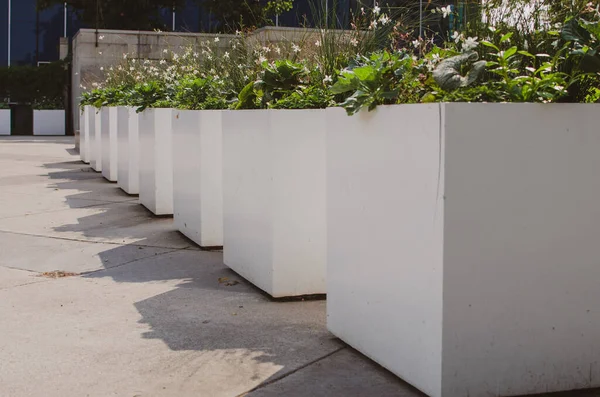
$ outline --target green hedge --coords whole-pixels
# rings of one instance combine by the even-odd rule
[[[40,65],[39,67],[27,66],[18,66],[4,67],[0,68],[0,99],[4,100],[10,98],[10,102],[25,104],[30,104],[36,109],[60,109],[64,108],[64,94],[68,79],[68,72],[65,62],[56,62],[48,64]]]

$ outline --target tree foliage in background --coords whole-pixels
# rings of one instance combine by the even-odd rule
[[[10,99],[12,103],[30,104],[36,109],[59,109],[64,108],[64,99],[65,89],[68,77],[64,62],[60,61],[38,67],[28,66],[13,66],[0,68],[0,100]]]
[[[79,20],[86,26],[104,29],[141,30],[164,29],[164,23],[161,19],[160,15],[160,11],[166,9],[184,7],[186,0],[66,0],[66,2],[75,12]],[[65,0],[37,0],[38,8],[43,9],[58,4],[64,4]]]

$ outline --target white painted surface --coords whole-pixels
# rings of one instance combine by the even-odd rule
[[[335,335],[431,396],[440,396],[442,368],[442,243],[443,209],[438,198],[439,152],[439,109],[437,105],[380,106],[376,111],[349,117],[342,108],[327,109],[327,227],[328,327]]]
[[[90,144],[89,133],[90,129],[89,125],[90,119],[90,113],[92,113],[91,106],[86,105],[80,109],[80,136],[79,134],[80,144],[79,148],[80,152],[80,157],[81,161],[85,163],[89,163],[89,158]]]
[[[0,136],[5,135],[11,135],[11,110],[9,109],[0,109]]]
[[[224,200],[224,260],[227,265],[273,297],[280,297],[325,293],[325,110],[283,111],[260,111],[227,111],[223,113],[223,178]]]
[[[500,395],[528,394],[600,386],[600,313],[598,308],[600,271],[600,205],[596,199],[600,194],[600,162],[599,105],[567,104],[546,105],[532,104],[447,104],[445,110],[446,162],[444,261],[444,338],[443,393],[449,396],[465,395],[467,389],[475,396],[491,390]]]
[[[127,193],[133,195],[139,194],[139,116],[134,108],[126,108],[125,112],[119,112],[117,120],[118,161],[117,162],[118,173],[117,180],[118,186]]]
[[[174,223],[178,230],[202,247],[214,247],[223,246],[223,197],[222,174],[222,111],[217,110],[195,111],[186,111],[174,110],[173,115],[173,181]]]
[[[102,172],[102,146],[101,131],[102,119],[100,109],[92,108],[94,113],[93,120],[93,128],[90,128],[90,164],[91,168],[97,172]]]
[[[140,143],[139,160],[139,166],[140,202],[147,208],[156,215],[173,215],[173,175],[172,142],[172,109],[147,109],[140,115],[139,124],[139,139]]]
[[[102,126],[101,124],[102,146],[102,175],[109,181],[116,182],[118,177],[118,137],[117,133],[118,129],[118,113],[127,110],[122,107],[106,107],[101,109]]]
[[[38,136],[43,135],[66,135],[65,121],[66,122],[64,110],[34,110],[33,113],[34,121],[33,119],[34,135]]]
[[[373,113],[349,118],[339,109],[328,109],[328,327],[337,336],[433,397],[520,395],[600,386],[599,346],[600,320],[596,306],[600,300],[599,271],[600,206],[596,199],[600,193],[597,121],[600,105],[564,104],[440,104],[382,107]]]

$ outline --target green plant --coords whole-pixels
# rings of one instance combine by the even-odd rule
[[[286,94],[307,83],[308,71],[306,67],[302,64],[293,62],[289,60],[278,60],[271,64],[265,63],[263,65],[264,69],[259,76],[259,78],[254,84],[254,88],[257,93],[257,97],[261,99],[261,103],[264,108],[269,107],[271,103],[275,102],[283,98]]]
[[[364,107],[372,111],[377,105],[397,103],[402,91],[403,103],[418,101],[419,95],[418,90],[420,86],[418,74],[420,67],[414,64],[414,60],[410,54],[402,52],[391,53],[387,51],[382,51],[368,56],[358,56],[354,62],[346,69],[341,72],[336,82],[330,89],[333,94],[345,94],[345,100],[339,105],[345,108],[349,115],[354,114]]]
[[[224,109],[228,107],[228,103],[223,90],[223,83],[209,78],[186,78],[177,87],[174,102],[177,108],[193,110],[216,109]]]
[[[272,104],[269,108],[276,109],[322,109],[335,105],[334,96],[326,87],[311,86],[299,88],[286,94],[280,99]]]

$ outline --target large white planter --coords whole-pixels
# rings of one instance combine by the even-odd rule
[[[599,289],[600,183],[600,135],[598,131],[600,105],[564,104],[426,104],[380,107],[374,112],[347,117],[342,109],[328,109],[327,158],[328,282],[328,328],[337,336],[432,397],[505,396],[567,390],[600,386],[600,336]]]
[[[172,117],[173,109],[147,109],[140,115],[139,124],[139,140],[140,144],[139,161],[139,191],[140,202],[147,208],[156,215],[173,215],[173,164],[172,141]]]
[[[93,120],[93,128],[90,120],[90,165],[92,169],[98,172],[102,172],[102,136],[101,138],[102,124],[101,109],[92,108],[93,114],[92,118]]]
[[[33,119],[34,135],[51,135],[66,135],[65,118],[65,110],[34,110],[33,113],[34,121]]]
[[[11,110],[9,109],[0,109],[0,136],[5,135],[11,135]]]
[[[174,223],[178,230],[202,247],[218,247],[223,246],[223,197],[222,174],[222,111],[218,110],[194,111],[186,111],[174,110],[173,115],[173,187]]]
[[[124,114],[127,117],[127,109],[123,107],[105,107],[101,109],[101,141],[102,149],[101,153],[102,157],[102,175],[109,181],[116,182],[118,177],[118,139],[117,135],[118,127],[118,122],[119,114],[122,118]]]
[[[79,145],[80,157],[81,161],[85,163],[89,163],[90,142],[89,133],[90,129],[89,127],[90,115],[93,111],[90,106],[86,105],[80,109],[79,131]]]
[[[117,131],[118,149],[118,159],[117,163],[118,169],[118,186],[127,193],[132,195],[139,194],[139,116],[134,108],[126,108],[125,112],[119,112]]]
[[[325,293],[325,232],[325,110],[319,110],[258,110],[254,111],[227,111],[223,113],[223,172],[224,206],[224,263],[273,297],[283,297]]]

